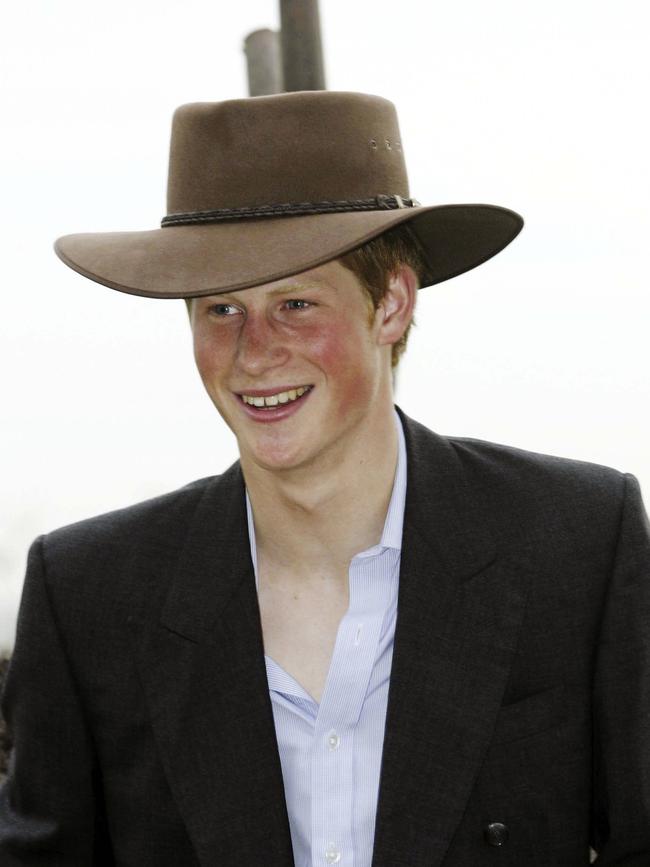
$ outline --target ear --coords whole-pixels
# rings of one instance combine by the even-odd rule
[[[378,308],[376,322],[378,329],[377,338],[379,345],[394,344],[402,337],[412,319],[415,307],[418,288],[418,279],[416,273],[409,265],[401,264],[390,276],[387,291]]]

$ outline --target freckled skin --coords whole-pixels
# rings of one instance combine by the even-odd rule
[[[205,387],[219,413],[237,437],[242,465],[280,473],[318,467],[322,471],[329,463],[334,470],[347,452],[351,442],[373,434],[373,424],[385,425],[386,407],[393,407],[390,368],[391,344],[402,335],[407,319],[386,324],[384,311],[380,308],[371,329],[369,324],[367,300],[355,275],[335,261],[290,278],[226,294],[193,299],[192,322],[195,361]],[[302,407],[289,418],[267,425],[248,418],[233,392],[309,384],[315,386]]]

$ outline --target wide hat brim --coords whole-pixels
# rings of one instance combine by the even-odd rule
[[[511,209],[485,204],[447,204],[385,210],[270,217],[215,223],[170,226],[148,231],[74,234],[62,236],[54,243],[55,252],[66,265],[93,281],[129,294],[157,298],[182,298],[230,292],[273,281],[305,271],[332,260],[406,221],[420,243],[429,267],[422,287],[442,282],[480,265],[498,253],[517,236],[523,225],[522,217]]]

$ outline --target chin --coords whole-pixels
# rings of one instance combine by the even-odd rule
[[[279,473],[295,470],[301,467],[305,462],[298,459],[280,458],[270,458],[266,455],[253,455],[252,459],[257,467],[268,472]]]
[[[284,448],[277,443],[252,443],[247,450],[248,458],[261,468],[271,471],[287,470],[297,468],[307,463],[313,457],[304,445],[287,443]]]

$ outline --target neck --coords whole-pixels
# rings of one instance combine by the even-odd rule
[[[380,541],[393,486],[398,456],[398,440],[391,400],[366,416],[315,464],[280,473],[270,472],[242,459],[242,468],[253,510],[258,563],[272,564],[273,573],[282,573],[290,583],[305,583],[310,578],[347,580],[347,570],[352,557]]]

